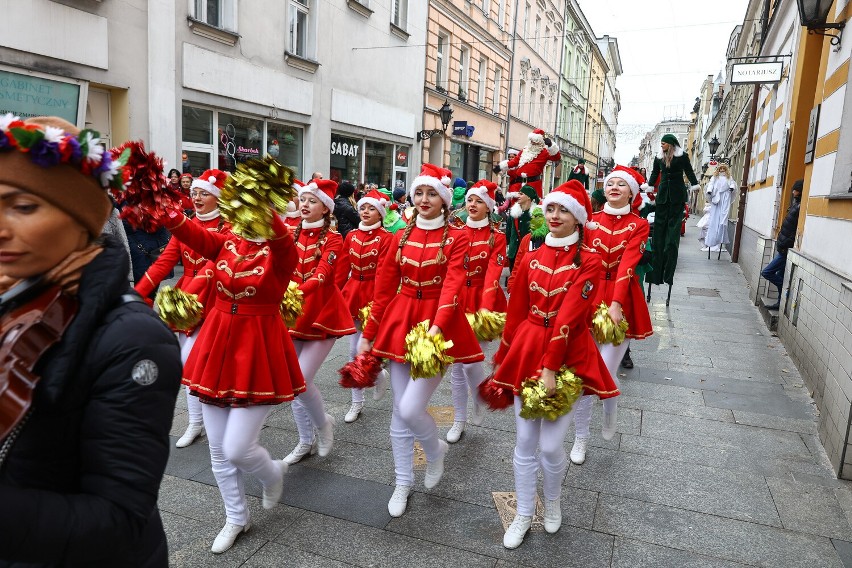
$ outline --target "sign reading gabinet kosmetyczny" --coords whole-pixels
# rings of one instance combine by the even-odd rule
[[[768,83],[777,83],[781,81],[783,69],[783,62],[756,63],[737,63],[732,66],[732,73],[731,84]]]

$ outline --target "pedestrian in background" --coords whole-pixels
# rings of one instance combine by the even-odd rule
[[[343,238],[352,230],[358,226],[359,222],[359,216],[355,209],[354,202],[354,196],[355,188],[351,182],[343,181],[337,187],[337,191],[334,200],[334,216],[337,221],[337,230]]]
[[[776,310],[780,308],[780,298],[783,285],[783,279],[786,266],[786,258],[787,252],[795,243],[803,184],[803,180],[799,179],[792,186],[792,201],[785,215],[776,240],[776,255],[773,259],[761,272],[761,276],[777,288],[779,297],[776,303],[767,307],[767,309]]]
[[[530,210],[534,204],[539,204],[539,199],[538,194],[532,186],[528,185],[524,185],[521,189],[520,193],[514,195],[515,201],[509,208],[509,216],[506,223],[507,249],[507,256],[509,260],[509,264],[510,272],[513,268],[515,259],[518,253],[518,249],[521,241],[525,235],[529,234],[531,217]]]

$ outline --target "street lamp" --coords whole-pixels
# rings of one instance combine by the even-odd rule
[[[442,125],[442,129],[424,130],[417,132],[417,140],[420,141],[428,139],[436,134],[445,133],[452,118],[453,111],[448,102],[447,99],[440,109],[439,114]]]
[[[716,153],[720,145],[720,142],[715,134],[713,138],[708,144],[711,154],[710,159],[713,160],[716,158]]]
[[[816,34],[831,37],[830,41],[831,45],[839,46],[841,42],[842,31],[845,26],[845,20],[840,22],[832,23],[826,22],[834,0],[797,0],[798,7],[802,25],[807,28],[809,34]],[[824,32],[830,29],[838,30],[837,36]]]

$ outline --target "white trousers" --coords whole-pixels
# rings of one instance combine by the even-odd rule
[[[590,425],[595,395],[584,395],[574,404],[575,428],[575,437],[590,437]],[[621,362],[629,346],[630,339],[627,339],[617,347],[611,344],[597,344],[600,354],[616,385],[620,386],[618,378],[618,370]],[[604,413],[610,414],[616,411],[618,396],[603,400]]]
[[[486,373],[484,361],[466,364],[454,363],[451,367],[450,373],[451,379],[452,398],[454,409],[454,421],[461,422],[467,422],[468,388],[475,400],[478,395],[478,386],[485,379]],[[484,354],[487,342],[479,341],[479,344]]]
[[[390,426],[390,435],[395,465],[396,485],[414,485],[413,460],[415,439],[419,441],[426,455],[427,460],[431,461],[439,457],[440,448],[437,425],[427,409],[431,396],[441,383],[441,376],[413,380],[410,376],[410,365],[396,362],[390,360],[390,377],[393,394],[393,408]]]
[[[564,442],[567,431],[570,426],[573,410],[554,421],[541,419],[529,420],[520,417],[521,397],[517,395],[514,399],[516,422],[516,442],[513,461],[517,503],[517,514],[523,516],[533,516],[535,511],[535,503],[537,476],[540,462],[543,480],[543,492],[546,500],[552,501],[560,498],[562,484],[567,467],[567,462]],[[537,448],[540,456],[536,457]]]
[[[293,338],[293,343],[298,357],[299,363],[306,385],[306,391],[298,395],[294,400],[291,405],[299,436],[300,443],[307,444],[312,444],[314,436],[314,428],[323,428],[326,423],[326,415],[322,396],[314,381],[314,377],[332,349],[336,338],[332,337],[327,339],[306,341]]]
[[[191,395],[188,386],[186,388],[186,394],[189,422],[191,424],[199,424],[203,422],[202,413],[202,404],[199,397]],[[200,326],[189,336],[184,333],[176,333],[181,351],[181,360],[184,367],[199,334]]]
[[[227,521],[244,527],[249,521],[249,513],[244,489],[243,474],[248,473],[258,478],[264,487],[269,487],[280,479],[280,469],[272,460],[267,450],[259,445],[259,434],[265,420],[274,406],[267,405],[233,408],[222,408],[208,404],[202,404],[203,418],[208,438],[213,473],[223,499]]]
[[[362,336],[362,332],[361,327],[358,321],[355,322],[356,327],[356,331],[350,338],[350,342],[349,361],[353,361],[357,354],[358,344]],[[364,389],[356,388],[351,389],[351,399],[352,403],[363,403],[365,399],[364,393]]]

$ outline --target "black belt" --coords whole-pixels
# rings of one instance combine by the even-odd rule
[[[541,174],[537,176],[533,176],[524,178],[522,177],[510,178],[510,186],[518,183],[527,183],[540,181],[542,178]]]

